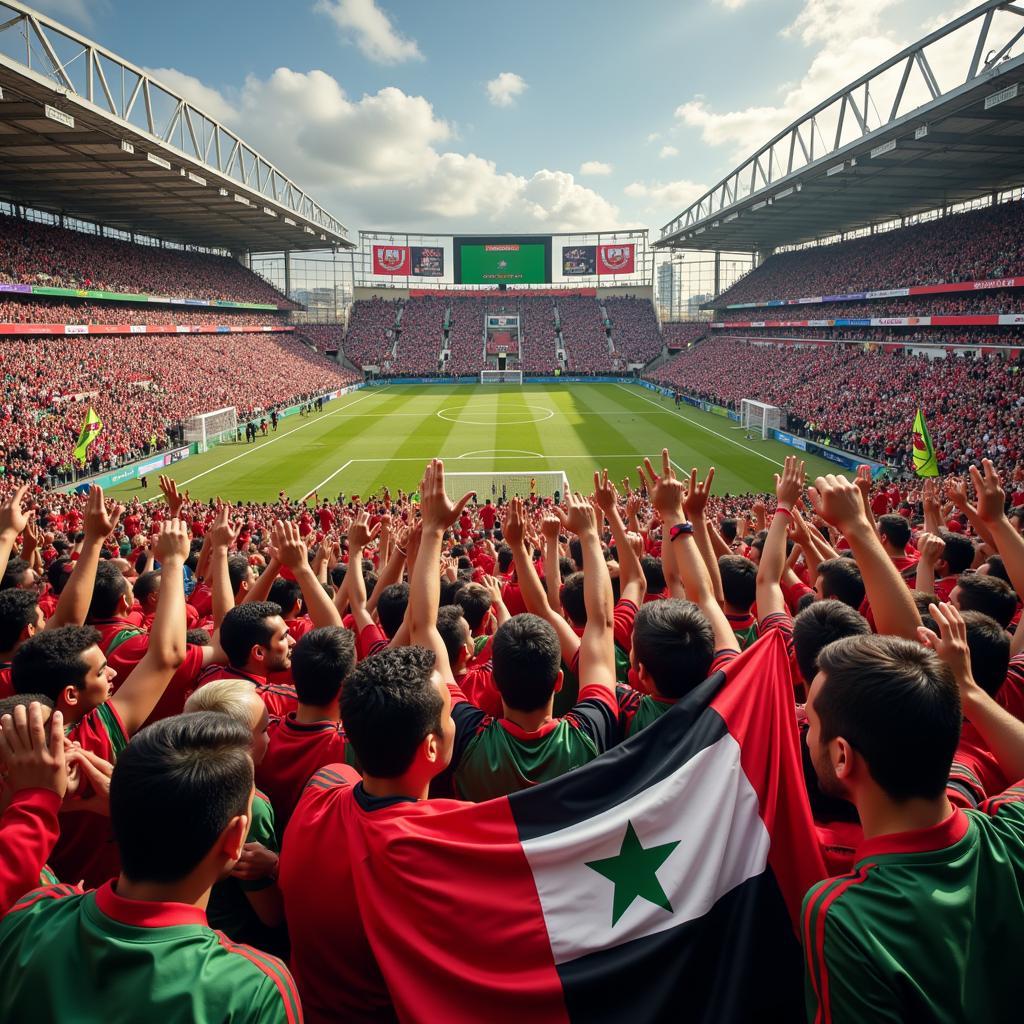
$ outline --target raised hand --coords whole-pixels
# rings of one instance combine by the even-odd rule
[[[550,513],[544,515],[541,521],[541,531],[542,535],[546,541],[557,541],[564,524],[564,514],[558,514]]]
[[[865,497],[869,494],[872,484],[872,476],[870,466],[864,465],[859,465],[856,471],[854,482]]]
[[[67,789],[67,767],[62,714],[58,710],[52,713],[48,732],[44,724],[42,706],[37,702],[31,702],[27,708],[23,705],[16,706],[11,713],[0,718],[0,759],[6,766],[6,784],[11,791],[39,788],[50,790],[63,797]]]
[[[568,529],[579,536],[592,532],[596,534],[597,530],[597,519],[594,508],[589,501],[577,492],[567,494],[567,508],[566,524]]]
[[[660,476],[655,470],[649,458],[645,458],[643,468],[637,467],[641,483],[647,487],[654,508],[664,517],[668,515],[681,516],[685,489],[683,483],[675,477],[667,447],[662,452],[662,471]]]
[[[858,526],[868,525],[859,488],[855,484],[844,477],[833,474],[827,474],[816,479],[814,486],[808,488],[808,495],[815,512],[823,518],[829,525],[837,527],[845,533]]]
[[[918,640],[934,651],[951,669],[962,692],[968,687],[974,684],[966,627],[960,612],[952,604],[929,604],[929,612],[939,627],[940,635],[923,626],[917,628]]]
[[[917,547],[921,555],[921,560],[929,563],[933,565],[942,557],[945,549],[945,543],[940,536],[924,532],[917,537]]]
[[[775,489],[779,507],[793,509],[802,495],[805,483],[805,465],[804,461],[794,456],[786,456],[782,475],[775,474]]]
[[[509,504],[502,530],[506,542],[513,547],[522,544],[525,538],[525,527],[522,500],[516,496]]]
[[[294,572],[308,566],[307,548],[299,533],[298,525],[293,522],[285,520],[277,520],[271,529],[272,545],[281,564]]]
[[[716,468],[710,467],[704,482],[698,482],[696,468],[691,469],[688,489],[683,506],[686,517],[690,520],[696,519],[704,514],[711,492],[711,488]]]
[[[967,486],[966,482],[961,478],[953,477],[946,480],[946,494],[949,500],[958,511],[965,512],[969,507],[969,500]]]
[[[113,501],[108,509],[104,501],[103,491],[101,487],[93,485],[90,489],[86,505],[83,526],[84,533],[87,540],[97,541],[106,539],[116,527],[123,512],[123,506]]]
[[[365,548],[378,537],[381,531],[381,523],[379,522],[371,529],[369,525],[369,514],[362,510],[357,516],[350,529],[348,537],[350,547]]]
[[[209,543],[214,548],[229,550],[234,547],[241,530],[241,522],[231,520],[232,506],[228,504],[222,504],[218,508],[215,520],[208,532]]]
[[[68,770],[67,798],[73,797],[81,792],[84,784],[89,784],[93,795],[83,799],[77,799],[64,805],[63,811],[88,811],[109,816],[109,798],[113,764],[91,751],[73,744],[66,751]]]
[[[167,476],[160,474],[159,481],[159,486],[167,502],[170,512],[171,518],[178,517],[181,507],[185,500],[185,496],[179,493],[176,482]]]
[[[168,563],[177,561],[183,564],[188,557],[190,549],[190,542],[188,532],[182,521],[176,518],[172,518],[161,523],[156,543],[156,557],[162,566]]]
[[[998,522],[1005,514],[1005,493],[1002,487],[1000,476],[989,459],[982,459],[983,473],[974,465],[970,465],[970,473],[977,499],[977,507],[980,518],[987,523]]]
[[[23,483],[6,499],[0,505],[0,533],[6,533],[13,538],[24,532],[35,515],[35,510],[23,511],[22,502],[29,487],[28,483]]]
[[[613,482],[609,481],[607,468],[594,473],[594,500],[598,508],[607,516],[616,505],[618,495]]]
[[[453,503],[447,494],[444,485],[444,468],[442,460],[434,459],[428,463],[420,486],[421,496],[421,513],[425,528],[446,530],[457,520],[473,496],[473,492],[468,492],[461,497],[458,502]]]

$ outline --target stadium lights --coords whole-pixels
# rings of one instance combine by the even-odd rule
[[[929,130],[927,125],[921,125],[914,131],[914,139],[919,140],[927,137]]]
[[[265,214],[276,218],[277,214],[275,211],[268,207],[264,206],[262,209]]]
[[[284,219],[285,223],[291,226],[297,226],[294,220],[286,216]]]
[[[250,206],[251,204],[248,198],[244,196],[238,194],[234,194],[233,197],[234,201],[239,203],[243,205]]]
[[[1014,84],[987,96],[984,101],[984,109],[988,110],[1005,102],[1015,99],[1019,93],[1019,82]]]
[[[202,186],[207,186],[207,180],[190,171],[184,172],[184,168],[183,171],[189,180]]]
[[[797,191],[795,187],[790,187],[775,194],[773,198],[776,201],[787,197],[793,194]]]

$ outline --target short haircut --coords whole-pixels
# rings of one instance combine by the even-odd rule
[[[511,548],[507,546],[502,546],[497,553],[497,564],[501,573],[507,573],[513,562],[513,554]]]
[[[128,581],[117,566],[108,561],[101,560],[98,564],[88,615],[89,619],[106,619],[113,616],[122,598],[128,595]]]
[[[293,649],[291,667],[292,677],[300,703],[313,706],[323,706],[336,699],[346,678],[352,670],[356,660],[355,641],[352,632],[339,626],[328,626],[313,629],[302,636]]]
[[[818,573],[822,581],[822,597],[838,600],[854,609],[859,609],[865,598],[865,589],[861,572],[856,563],[850,558],[839,557],[823,561],[819,564]]]
[[[52,710],[55,706],[53,699],[43,693],[26,693],[22,694],[16,694],[0,699],[0,717],[8,714],[12,715],[16,707],[23,706],[27,708],[30,703],[37,702],[43,706]]]
[[[566,578],[561,588],[560,595],[562,606],[570,620],[578,625],[585,625],[587,621],[587,614],[584,593],[584,574],[580,572],[575,572]]]
[[[10,558],[0,579],[0,590],[4,590],[17,587],[22,576],[31,569],[28,562],[18,557]]]
[[[222,621],[220,632],[220,643],[228,657],[229,663],[233,668],[242,668],[248,662],[252,648],[256,645],[268,645],[275,631],[267,621],[273,617],[282,615],[281,606],[271,602],[249,602],[237,606],[229,610]]]
[[[582,543],[578,537],[571,537],[569,543],[569,554],[577,570],[582,569],[583,565],[583,560]]]
[[[881,536],[885,539],[894,547],[902,550],[909,543],[911,536],[911,530],[909,522],[903,516],[895,514],[885,514],[878,519],[878,526]]]
[[[757,568],[749,559],[739,555],[724,555],[719,558],[719,566],[725,600],[732,606],[749,610],[756,600],[756,590]]]
[[[35,634],[19,647],[13,659],[11,679],[15,693],[43,693],[56,703],[65,687],[71,685],[81,690],[89,667],[81,656],[86,650],[99,643],[102,634],[91,626],[67,625]]]
[[[385,650],[359,663],[348,677],[341,693],[340,708],[347,738],[352,745],[364,774],[383,778],[394,778],[404,773],[413,761],[417,748],[430,733],[440,733],[444,700],[430,679],[436,663],[433,652],[416,645]]]
[[[473,633],[480,628],[492,606],[491,596],[486,587],[476,583],[471,583],[462,587],[455,596],[455,602],[462,610],[464,616]]]
[[[279,605],[282,609],[282,613],[290,611],[298,604],[302,596],[301,588],[297,581],[279,577],[272,582],[268,596],[268,600]]]
[[[55,594],[60,595],[69,580],[75,564],[71,557],[61,556],[54,559],[47,568],[46,575],[51,589]]]
[[[849,606],[837,600],[823,600],[814,602],[796,616],[793,625],[793,640],[796,662],[804,681],[809,685],[817,673],[817,658],[823,648],[837,640],[854,636],[871,634],[870,625],[864,617]]]
[[[389,639],[394,637],[400,628],[404,619],[409,599],[409,585],[405,583],[394,583],[383,588],[378,599],[376,608],[378,617],[381,627]]]
[[[1017,606],[1017,596],[1010,586],[996,576],[971,572],[961,574],[956,582],[959,589],[959,606],[961,611],[978,611],[994,619],[1004,628],[1008,627],[1016,612]]]
[[[450,665],[454,668],[467,639],[471,634],[461,608],[456,605],[450,605],[439,608],[437,619],[437,627],[448,656]]]
[[[207,646],[211,645],[211,637],[209,633],[206,629],[197,627],[186,631],[186,643],[195,646]]]
[[[650,674],[659,693],[665,697],[679,699],[708,677],[714,656],[714,632],[708,619],[695,603],[671,597],[666,600],[646,603],[638,610],[634,624],[633,645],[637,662]]]
[[[651,556],[645,556],[640,559],[642,572],[646,580],[648,595],[661,594],[666,589],[666,582],[661,561]]]
[[[987,558],[985,564],[988,568],[988,575],[998,578],[1011,585],[1009,576],[1006,570],[1004,561],[1001,555],[995,554]]]
[[[875,782],[895,801],[937,798],[944,792],[960,735],[961,707],[958,687],[949,668],[933,652],[916,642],[894,636],[868,636],[848,637],[826,646],[817,657],[824,682],[816,693],[813,707],[820,720],[820,740],[823,744],[841,736],[863,757]]]
[[[138,577],[134,584],[133,589],[135,598],[141,603],[145,603],[151,594],[158,591],[160,586],[162,573],[158,570],[144,573]]]
[[[132,881],[175,882],[187,876],[203,860],[233,818],[246,813],[253,784],[253,764],[250,754],[252,728],[225,714],[203,711],[160,720],[137,733],[117,760],[111,781],[110,802],[112,827],[120,852],[122,870]]]
[[[38,624],[38,596],[36,592],[17,588],[0,590],[0,651],[10,651],[18,641],[26,626]]]
[[[494,683],[506,704],[515,710],[532,711],[543,708],[552,697],[560,669],[561,655],[557,633],[551,624],[538,616],[527,613],[514,616],[501,625],[494,635],[492,653]]]
[[[941,530],[940,535],[945,545],[944,551],[942,556],[949,565],[949,575],[957,575],[971,568],[974,561],[975,551],[974,544],[968,537],[946,530]]]
[[[228,572],[231,589],[233,594],[237,594],[242,583],[246,580],[250,566],[247,556],[242,554],[233,554],[228,557]]]
[[[226,715],[252,730],[251,696],[258,695],[250,681],[242,679],[223,678],[212,681],[201,686],[190,694],[184,706],[185,713],[202,712],[217,712]]]
[[[966,628],[968,645],[970,649],[972,673],[976,682],[988,695],[995,697],[1005,681],[1009,667],[1011,648],[1011,637],[995,619],[978,611],[964,611],[962,615]]]
[[[720,532],[722,536],[728,543],[732,543],[737,538],[737,520],[734,518],[726,518],[721,521],[720,526]]]

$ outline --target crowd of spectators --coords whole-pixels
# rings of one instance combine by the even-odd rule
[[[663,342],[653,305],[650,300],[633,296],[608,298],[603,302],[611,324],[611,334],[615,352],[625,361],[646,364],[660,353]]]
[[[515,306],[520,318],[520,344],[521,352],[520,367],[526,374],[550,375],[558,365],[554,321],[554,309],[551,298],[546,296],[519,296]]]
[[[88,324],[121,325],[170,324],[214,328],[225,325],[268,326],[286,323],[282,315],[268,311],[222,307],[212,310],[188,306],[145,303],[128,304],[120,302],[72,302],[7,298],[0,302],[0,324]]]
[[[558,296],[556,300],[562,341],[566,355],[567,368],[570,372],[607,371],[612,366],[607,333],[599,302],[595,297],[581,296]]]
[[[662,326],[662,338],[668,349],[683,349],[705,336],[709,331],[708,321],[696,321],[692,322],[680,321],[663,321]]]
[[[270,284],[229,257],[133,243],[0,215],[0,282],[210,300],[223,300],[271,303],[287,310],[296,306]]]
[[[715,299],[716,308],[735,303],[761,303],[776,299],[844,294],[906,286],[994,279],[1024,275],[1024,202],[1018,201],[958,214],[896,230],[827,245],[773,255]]]
[[[368,300],[358,300],[353,303],[343,344],[345,355],[355,366],[372,365],[381,365],[392,357],[395,337],[395,324],[400,304],[397,300],[387,300],[376,297]]]
[[[23,478],[44,489],[69,480],[74,465],[72,454],[88,410],[94,408],[104,428],[89,450],[88,472],[100,472],[170,446],[183,418],[233,405],[240,422],[263,411],[353,382],[356,378],[286,333],[79,336],[0,339],[0,371],[4,383],[0,410],[0,449],[3,461],[3,481],[9,485]]]
[[[911,344],[975,346],[1021,346],[1024,342],[1024,332],[1020,326],[1000,325],[937,327],[908,326],[820,328],[710,328],[710,336],[738,336],[753,338],[779,339],[784,338],[810,341],[815,339],[846,342],[866,342],[884,345],[904,345]]]
[[[1024,375],[1018,363],[997,357],[931,359],[902,352],[868,351],[833,345],[809,348],[746,343],[728,339],[711,339],[663,364],[653,375],[658,383],[738,411],[743,398],[779,405],[788,415],[790,428],[809,437],[905,469],[910,466],[911,427],[918,407],[925,413],[942,472],[964,473],[968,465],[985,457],[1008,470],[1024,458]]]
[[[478,374],[483,365],[484,337],[484,316],[487,304],[476,298],[457,297],[449,300],[449,325],[448,338],[450,355],[445,367],[447,373],[454,376],[473,375]]]
[[[442,345],[445,315],[447,311],[447,301],[442,297],[429,295],[418,297],[412,297],[404,302],[399,323],[398,342],[393,366],[406,373],[421,375],[432,375],[438,372],[439,356]]]
[[[338,351],[342,349],[344,333],[344,325],[340,323],[303,323],[295,325],[296,333],[308,339],[316,348],[319,352]]]

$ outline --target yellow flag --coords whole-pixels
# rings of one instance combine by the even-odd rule
[[[916,475],[920,477],[935,477],[939,475],[936,456],[922,411],[918,409],[913,426],[913,456]]]
[[[102,421],[91,405],[82,427],[74,452],[75,459],[84,465],[86,461],[88,448],[98,436],[103,428]]]

